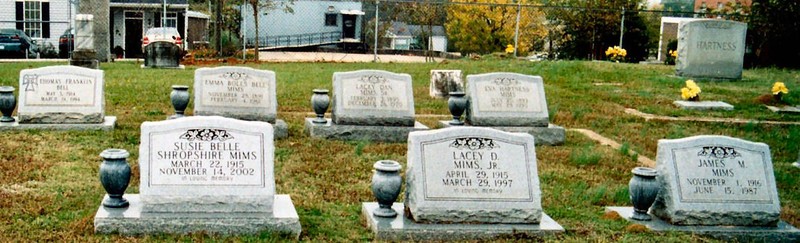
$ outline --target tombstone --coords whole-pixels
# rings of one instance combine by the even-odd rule
[[[498,72],[467,76],[467,94],[469,98],[469,103],[467,107],[465,120],[468,125],[475,126],[489,127],[509,132],[522,132],[531,134],[536,138],[537,144],[554,145],[564,144],[565,138],[565,128],[549,123],[549,116],[544,87],[543,79],[538,76],[533,76],[511,73]],[[444,127],[453,126],[447,121],[441,121],[440,125]]]
[[[445,98],[449,96],[449,92],[454,91],[463,91],[463,82],[462,77],[461,70],[431,70],[430,91],[430,96],[434,98]]]
[[[123,196],[131,204],[126,208],[108,208],[101,205],[94,219],[95,233],[119,233],[125,235],[204,232],[226,234],[257,234],[263,231],[270,231],[298,238],[301,230],[298,216],[289,195],[276,195],[274,172],[274,147],[272,125],[265,122],[240,120],[215,116],[196,116],[156,122],[144,122],[141,126],[141,141],[139,149],[139,163],[140,177],[139,194],[127,194]]]
[[[94,17],[90,14],[78,14],[75,18],[75,24],[74,51],[72,52],[72,56],[70,60],[70,65],[96,69],[100,68],[95,47],[95,37],[93,27]]]
[[[104,109],[105,104],[103,71],[75,66],[49,66],[40,68],[21,70],[19,83],[18,116],[15,122],[0,124],[0,130],[17,129],[44,129],[67,130],[112,130],[117,118],[113,116],[105,116]]]
[[[672,102],[675,106],[685,110],[733,110],[734,106],[722,101],[693,101],[679,100]]]
[[[748,242],[765,240],[794,241],[800,240],[800,231],[780,220],[781,207],[777,190],[770,152],[768,145],[724,136],[703,135],[679,139],[662,139],[658,141],[657,164],[657,185],[659,192],[654,204],[650,208],[649,213],[656,217],[651,221],[637,221],[654,230],[675,230],[708,235],[718,238]],[[624,216],[631,215],[630,208],[609,208]]]
[[[264,121],[273,125],[276,138],[288,138],[288,124],[281,119],[277,119],[277,110],[276,77],[275,72],[244,67],[218,67],[216,68],[200,68],[195,71],[194,87],[195,91],[194,115],[211,116],[215,115],[250,121]]]
[[[326,124],[318,124],[313,122],[314,118],[305,118],[305,132],[311,136],[329,139],[348,140],[358,140],[392,142],[406,141],[409,132],[425,130],[429,128],[415,120],[414,104],[411,75],[377,70],[361,70],[349,72],[334,72],[333,77],[334,96],[331,117]]]
[[[509,133],[489,128],[473,127],[455,127],[431,131],[413,132],[409,135],[407,160],[405,203],[394,203],[393,209],[400,214],[394,218],[374,217],[373,212],[378,207],[377,203],[363,203],[362,212],[367,219],[367,224],[375,233],[378,240],[400,241],[407,240],[461,240],[492,239],[503,235],[520,234],[538,235],[565,231],[560,225],[543,212],[533,135],[522,133]]]
[[[686,77],[716,79],[741,79],[742,75],[747,24],[734,21],[709,19],[683,21],[679,24],[678,43],[678,55],[676,61],[676,75]]]

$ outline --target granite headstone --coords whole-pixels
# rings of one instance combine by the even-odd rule
[[[63,124],[68,123],[74,124],[97,123],[103,123],[105,118],[104,113],[104,84],[103,71],[75,66],[50,66],[39,68],[21,70],[20,75],[19,109],[18,107],[19,123]]]
[[[542,77],[512,73],[486,73],[488,74],[471,75],[467,76],[468,85],[467,90],[470,100],[466,113],[466,120],[470,125],[479,126],[531,126],[546,127],[549,123],[549,116]]]
[[[675,67],[677,76],[700,78],[725,79],[741,79],[742,75],[747,24],[735,21],[710,19],[680,21],[678,36],[678,54]]]
[[[334,72],[333,77],[334,96],[332,114],[333,123],[341,125],[377,125],[400,126],[415,126],[415,112],[411,76],[407,74],[400,74],[378,70],[360,70],[349,72]]]
[[[657,166],[660,191],[655,203],[650,209],[651,213],[674,225],[756,226],[774,226],[779,222],[781,209],[777,191],[769,147],[763,143],[756,143],[731,137],[703,135],[679,139],[663,139],[658,141]]]
[[[214,68],[200,68],[196,70],[194,84],[195,96],[194,115],[216,115],[244,120],[275,122],[277,114],[276,75],[271,71],[261,70],[245,67],[218,67]]]

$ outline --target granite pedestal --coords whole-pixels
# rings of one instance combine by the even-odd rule
[[[776,227],[733,226],[687,226],[673,225],[666,222],[653,215],[651,221],[641,221],[629,219],[633,213],[633,207],[606,207],[606,212],[615,211],[623,218],[633,223],[644,225],[649,229],[655,231],[678,231],[707,236],[727,241],[750,242],[796,242],[800,241],[800,230],[789,224],[783,221],[779,222]]]
[[[439,241],[446,240],[450,241],[455,240],[485,240],[496,239],[499,237],[507,237],[515,239],[549,234],[564,233],[564,228],[543,212],[540,224],[429,224],[417,223],[403,216],[403,203],[394,203],[392,209],[398,212],[398,216],[393,218],[385,218],[374,216],[372,212],[379,207],[377,202],[366,202],[362,204],[362,214],[365,218],[368,227],[374,232],[376,240],[399,241]]]
[[[430,129],[420,122],[415,122],[415,126],[396,126],[344,125],[334,124],[331,119],[326,119],[327,123],[323,124],[313,123],[314,118],[305,118],[305,133],[312,137],[330,139],[352,141],[357,140],[364,141],[387,142],[404,142],[408,139],[408,134],[413,131],[422,131]]]
[[[548,145],[553,146],[565,144],[565,128],[554,124],[548,124],[548,127],[520,126],[487,126],[491,128],[507,132],[527,133],[533,135],[535,139],[536,145]],[[439,125],[443,128],[453,127],[456,125],[449,124],[450,120],[445,121],[439,121]],[[467,127],[470,125],[466,124],[461,126]]]
[[[98,130],[109,131],[114,129],[117,118],[114,116],[105,116],[102,123],[24,123],[20,124],[16,116],[14,122],[0,122],[0,131],[5,130]]]
[[[128,194],[123,196],[131,205],[126,208],[108,208],[100,205],[94,219],[95,233],[101,233],[105,234],[116,233],[123,235],[138,235],[164,233],[177,234],[187,234],[193,232],[204,232],[220,234],[258,234],[264,231],[271,231],[297,240],[301,232],[301,227],[298,215],[292,203],[289,195],[275,195],[272,213],[221,213],[217,214],[201,213],[151,213],[143,212],[143,204],[138,194]]]

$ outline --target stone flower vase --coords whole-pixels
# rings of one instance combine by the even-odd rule
[[[14,87],[10,86],[0,86],[0,112],[2,113],[2,117],[0,117],[0,122],[12,122],[16,120],[12,116],[13,111],[15,110],[16,104],[16,99],[14,95]]]
[[[402,167],[398,162],[390,160],[381,160],[376,162],[373,166],[375,170],[372,179],[372,183],[371,185],[373,193],[379,204],[379,208],[373,212],[374,215],[380,217],[396,217],[397,212],[391,208],[398,197],[400,192],[402,179],[399,173]]]
[[[189,98],[188,86],[182,85],[172,85],[172,91],[170,95],[171,102],[175,110],[176,114],[169,117],[169,119],[174,119],[184,117],[184,112],[188,105],[190,97]]]
[[[312,107],[317,117],[313,121],[313,123],[324,124],[328,121],[323,117],[329,107],[330,99],[328,93],[330,92],[326,89],[314,89],[312,94],[311,101]]]
[[[123,194],[128,186],[131,175],[131,168],[127,162],[127,158],[129,157],[129,152],[123,149],[106,149],[99,155],[104,159],[100,166],[99,175],[101,183],[108,194],[108,197],[102,203],[103,206],[113,208],[121,208],[129,206],[129,202],[123,198]]]
[[[460,119],[467,106],[467,100],[464,92],[458,91],[452,91],[454,92],[449,92],[448,107],[452,115],[453,119],[449,124],[454,125],[464,125],[464,122]]]
[[[634,176],[632,178],[629,182],[629,189],[630,199],[634,208],[634,212],[631,218],[635,220],[646,221],[651,220],[651,216],[648,214],[648,210],[654,202],[658,192],[658,184],[656,180],[657,172],[655,169],[644,167],[637,167],[632,170]]]

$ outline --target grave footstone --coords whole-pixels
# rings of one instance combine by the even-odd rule
[[[781,208],[777,191],[769,147],[763,143],[756,143],[731,137],[703,135],[679,139],[663,139],[658,141],[657,166],[658,174],[657,179],[659,192],[655,202],[650,208],[649,212],[656,217],[651,221],[636,221],[654,230],[668,230],[685,231],[725,239],[733,239],[741,241],[800,241],[800,231],[780,220]],[[631,208],[611,207],[608,209],[616,211],[625,217],[632,215]]]
[[[522,132],[531,134],[536,138],[537,144],[554,145],[564,144],[565,138],[565,128],[549,123],[549,115],[542,77],[510,73],[499,72],[467,76],[467,93],[469,97],[469,103],[467,107],[465,120],[468,125],[475,126],[489,127],[509,132]],[[444,127],[451,127],[450,121],[441,121],[440,125]]]
[[[240,120],[215,116],[197,116],[156,122],[144,122],[141,127],[141,143],[139,148],[140,194],[131,194],[123,196],[131,203],[127,208],[108,208],[101,205],[94,219],[95,233],[117,233],[125,235],[204,232],[226,234],[255,234],[265,231],[288,235],[296,239],[300,235],[301,228],[297,213],[289,195],[276,195],[274,172],[274,147],[272,126],[265,122]]]
[[[103,71],[75,66],[49,66],[40,68],[21,70],[19,84],[18,115],[17,121],[12,123],[0,123],[0,130],[7,129],[45,129],[68,130],[112,130],[117,118],[113,116],[105,116],[104,109],[105,104]]]
[[[461,70],[431,70],[430,91],[430,96],[436,98],[445,98],[449,96],[449,92],[458,91],[464,91],[463,87],[464,87],[463,83]]]
[[[305,132],[311,136],[329,139],[397,142],[406,141],[409,132],[429,129],[424,125],[415,121],[414,104],[411,75],[377,70],[360,70],[349,72],[337,72],[333,74],[333,80],[334,94],[331,117],[327,123],[313,123],[314,118],[305,118]]]
[[[741,79],[745,48],[745,39],[747,28],[747,23],[726,20],[708,19],[685,20],[679,23],[678,42],[678,55],[676,59],[676,75],[685,77],[717,79]]]
[[[288,137],[288,125],[281,119],[277,119],[277,111],[276,76],[274,72],[265,70],[258,70],[246,67],[219,67],[215,68],[200,68],[195,71],[194,87],[195,91],[194,115],[209,116],[216,115],[244,120],[269,122],[274,126],[276,139]]]
[[[521,234],[536,235],[563,232],[563,228],[543,212],[533,135],[523,133],[509,133],[489,128],[473,127],[455,127],[431,131],[413,132],[409,135],[408,144],[405,203],[395,203],[393,207],[400,215],[394,218],[377,217],[372,214],[378,208],[378,203],[363,203],[362,212],[366,218],[368,226],[374,231],[378,240],[462,240],[491,239],[504,235]]]

